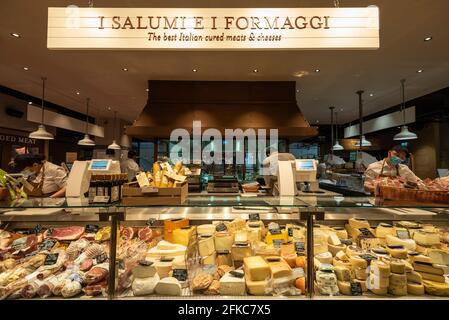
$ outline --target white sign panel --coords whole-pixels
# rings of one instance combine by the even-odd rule
[[[379,49],[379,10],[376,6],[361,8],[81,8],[73,6],[63,8],[48,8],[48,23],[47,48],[52,49],[202,49],[222,50],[235,49]]]

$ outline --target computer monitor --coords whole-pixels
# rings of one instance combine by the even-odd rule
[[[100,171],[105,172],[109,171],[112,161],[113,160],[107,159],[95,159],[91,160],[88,170],[91,171],[96,171],[96,172]]]
[[[296,182],[312,182],[316,181],[317,169],[317,164],[316,160],[312,159],[296,159],[295,162],[295,178]]]

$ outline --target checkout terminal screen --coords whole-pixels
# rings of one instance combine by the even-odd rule
[[[305,161],[296,161],[296,169],[297,171],[308,170],[315,170],[314,164],[314,160],[309,160]]]
[[[92,160],[90,167],[90,170],[105,170],[105,171],[109,169],[110,161],[111,160]]]

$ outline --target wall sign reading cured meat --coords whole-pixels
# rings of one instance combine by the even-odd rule
[[[49,49],[207,49],[215,50],[252,49],[360,49],[379,49],[379,9],[375,6],[360,8],[81,8],[74,6],[63,8],[48,8],[48,26],[47,45]]]

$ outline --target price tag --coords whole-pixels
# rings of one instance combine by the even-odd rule
[[[216,231],[219,232],[225,231],[227,230],[227,226],[223,223],[219,223],[216,227]]]
[[[374,237],[374,236],[369,229],[365,228],[361,228],[358,230],[362,233],[360,234],[367,237]]]
[[[52,248],[55,245],[56,241],[51,239],[46,239],[41,243],[40,243],[38,247],[40,251],[41,250],[48,250]]]
[[[260,216],[259,213],[253,213],[249,214],[249,220],[252,221],[258,221],[260,220]]]
[[[376,257],[370,254],[364,254],[360,255],[360,257],[368,262],[368,264],[373,260],[377,259],[376,258]]]
[[[39,223],[33,230],[33,233],[37,235],[39,233],[42,231],[42,227]]]
[[[110,197],[108,196],[95,196],[93,200],[93,203],[98,203],[100,204],[105,203],[109,203],[109,201]]]
[[[288,235],[289,237],[293,237],[293,229],[295,228],[288,228]]]
[[[92,225],[88,224],[87,226],[86,224],[85,231],[87,233],[95,233],[99,230],[99,226],[95,225]]]
[[[281,229],[279,228],[277,229],[270,229],[270,232],[272,235],[281,234]]]
[[[403,240],[410,239],[410,235],[408,230],[406,229],[402,230],[398,229],[400,230],[396,230],[396,231],[398,238],[403,239]]]
[[[305,243],[303,242],[295,242],[295,251],[298,253],[303,253],[305,250]]]
[[[186,269],[173,269],[173,277],[177,279],[179,281],[186,281],[187,279],[188,274]]]
[[[156,219],[152,218],[150,218],[146,223],[147,226],[151,226],[150,227],[155,225],[156,221]]]
[[[98,265],[99,264],[105,262],[108,258],[107,254],[106,253],[102,253],[102,254],[96,257],[96,261]]]
[[[160,261],[163,262],[170,262],[174,260],[174,258],[172,257],[166,257],[164,256],[160,258]]]
[[[363,291],[360,283],[358,282],[352,282],[350,283],[351,287],[351,292],[352,296],[361,296],[363,293]]]
[[[243,278],[244,276],[244,272],[242,271],[237,271],[234,270],[230,271],[230,274],[235,277],[239,278]]]
[[[44,262],[44,265],[54,265],[57,261],[59,254],[60,253],[51,253],[47,255]]]
[[[276,240],[273,240],[273,247],[276,248],[281,248],[283,241],[278,239],[274,239]]]
[[[348,239],[340,239],[341,243],[347,246],[352,245],[352,240]]]
[[[150,186],[145,186],[141,188],[141,190],[142,194],[157,193],[159,192],[159,188],[158,187]]]

